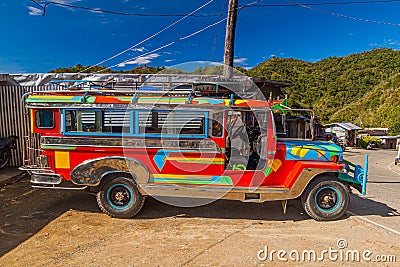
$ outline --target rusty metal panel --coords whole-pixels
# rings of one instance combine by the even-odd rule
[[[36,91],[41,91],[50,90],[51,86],[0,86],[0,137],[7,137],[13,135],[18,136],[17,149],[12,151],[12,156],[10,166],[17,167],[23,165],[24,158],[24,153],[27,149],[25,141],[29,135],[28,128],[29,130],[29,119],[24,105],[21,101],[22,96],[26,93]]]

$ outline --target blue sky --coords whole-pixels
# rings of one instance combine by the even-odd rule
[[[235,63],[248,69],[273,56],[280,57],[290,57],[314,62],[330,56],[342,56],[382,47],[400,50],[400,1],[380,3],[312,6],[268,7],[259,5],[278,4],[290,5],[291,1],[279,0],[239,0],[239,5],[254,5],[240,11],[236,33],[235,56]],[[29,0],[1,0],[0,5],[0,23],[2,31],[0,38],[0,73],[27,73],[46,72],[54,68],[73,66],[77,64],[94,65],[134,45],[181,18],[170,16],[124,16],[59,6],[52,4],[48,5],[44,17],[39,7]],[[175,43],[163,49],[152,51],[219,21],[225,15],[220,15],[227,0],[214,0],[195,14],[207,15],[202,17],[188,17],[162,33],[115,58],[102,64],[106,66],[117,66],[112,69],[129,69],[145,64],[153,66],[170,66],[191,61],[222,61],[225,30],[225,22],[219,24],[191,37]],[[211,0],[172,0],[164,1],[152,0],[53,0],[55,2],[118,12],[148,14],[188,14]],[[294,0],[298,3],[349,2],[345,0],[327,1]],[[364,20],[390,23],[379,24]]]

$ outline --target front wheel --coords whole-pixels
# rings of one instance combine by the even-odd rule
[[[100,187],[100,190],[97,195],[97,202],[101,210],[105,213],[112,217],[119,218],[131,218],[135,216],[141,209],[143,205],[145,200],[144,196],[140,193],[137,185],[133,179],[119,175],[120,176],[111,177],[103,182]]]
[[[304,209],[308,215],[318,221],[326,221],[335,220],[343,216],[347,209],[350,201],[350,194],[348,188],[340,182],[336,180],[332,177],[322,177],[318,178],[309,184],[306,190],[303,194],[301,198],[302,204]]]

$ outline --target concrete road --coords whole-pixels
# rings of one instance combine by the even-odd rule
[[[264,203],[245,203],[221,200],[205,206],[194,208],[180,208],[169,206],[150,198],[146,202],[144,208],[135,219],[127,220],[112,219],[100,212],[96,204],[94,196],[81,191],[39,190],[30,188],[28,178],[0,188],[0,256],[0,266],[69,266],[73,265],[104,266],[265,266],[271,265],[292,266],[350,265],[359,266],[397,266],[400,259],[400,218],[399,214],[400,166],[394,166],[395,151],[370,151],[354,149],[345,152],[345,158],[354,162],[363,164],[366,151],[370,156],[370,171],[367,197],[353,194],[348,214],[340,220],[332,222],[317,222],[309,218],[296,200],[290,201],[286,216],[282,211],[280,202]]]
[[[394,164],[394,160],[397,154],[395,150],[370,150],[352,149],[345,152],[345,159],[364,166],[365,158],[365,154],[369,154],[369,171],[367,192],[367,196],[362,198],[354,195],[349,210],[349,214],[354,215],[355,214],[359,215],[365,219],[369,219],[378,224],[395,230],[394,233],[400,233],[400,219],[399,215],[400,207],[400,166]]]

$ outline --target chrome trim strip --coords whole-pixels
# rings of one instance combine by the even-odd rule
[[[38,173],[32,173],[30,182],[33,184],[40,184],[53,185],[57,185],[61,183],[63,179],[62,178],[60,175],[56,174]]]
[[[78,188],[76,188],[70,187],[72,188],[66,187],[59,187],[52,185],[54,186],[44,186],[34,185],[30,185],[34,188],[47,189],[53,189],[70,190],[83,190],[87,188],[87,186],[82,187]]]
[[[82,146],[99,147],[132,148],[155,149],[167,149],[171,148],[176,149],[178,148],[183,149],[193,149],[206,152],[211,152],[222,153],[221,147],[211,140],[207,138],[203,139],[193,139],[183,140],[171,139],[171,140],[147,138],[138,138],[124,137],[120,138],[88,137],[45,137],[41,136],[41,146],[75,146],[82,147]]]

